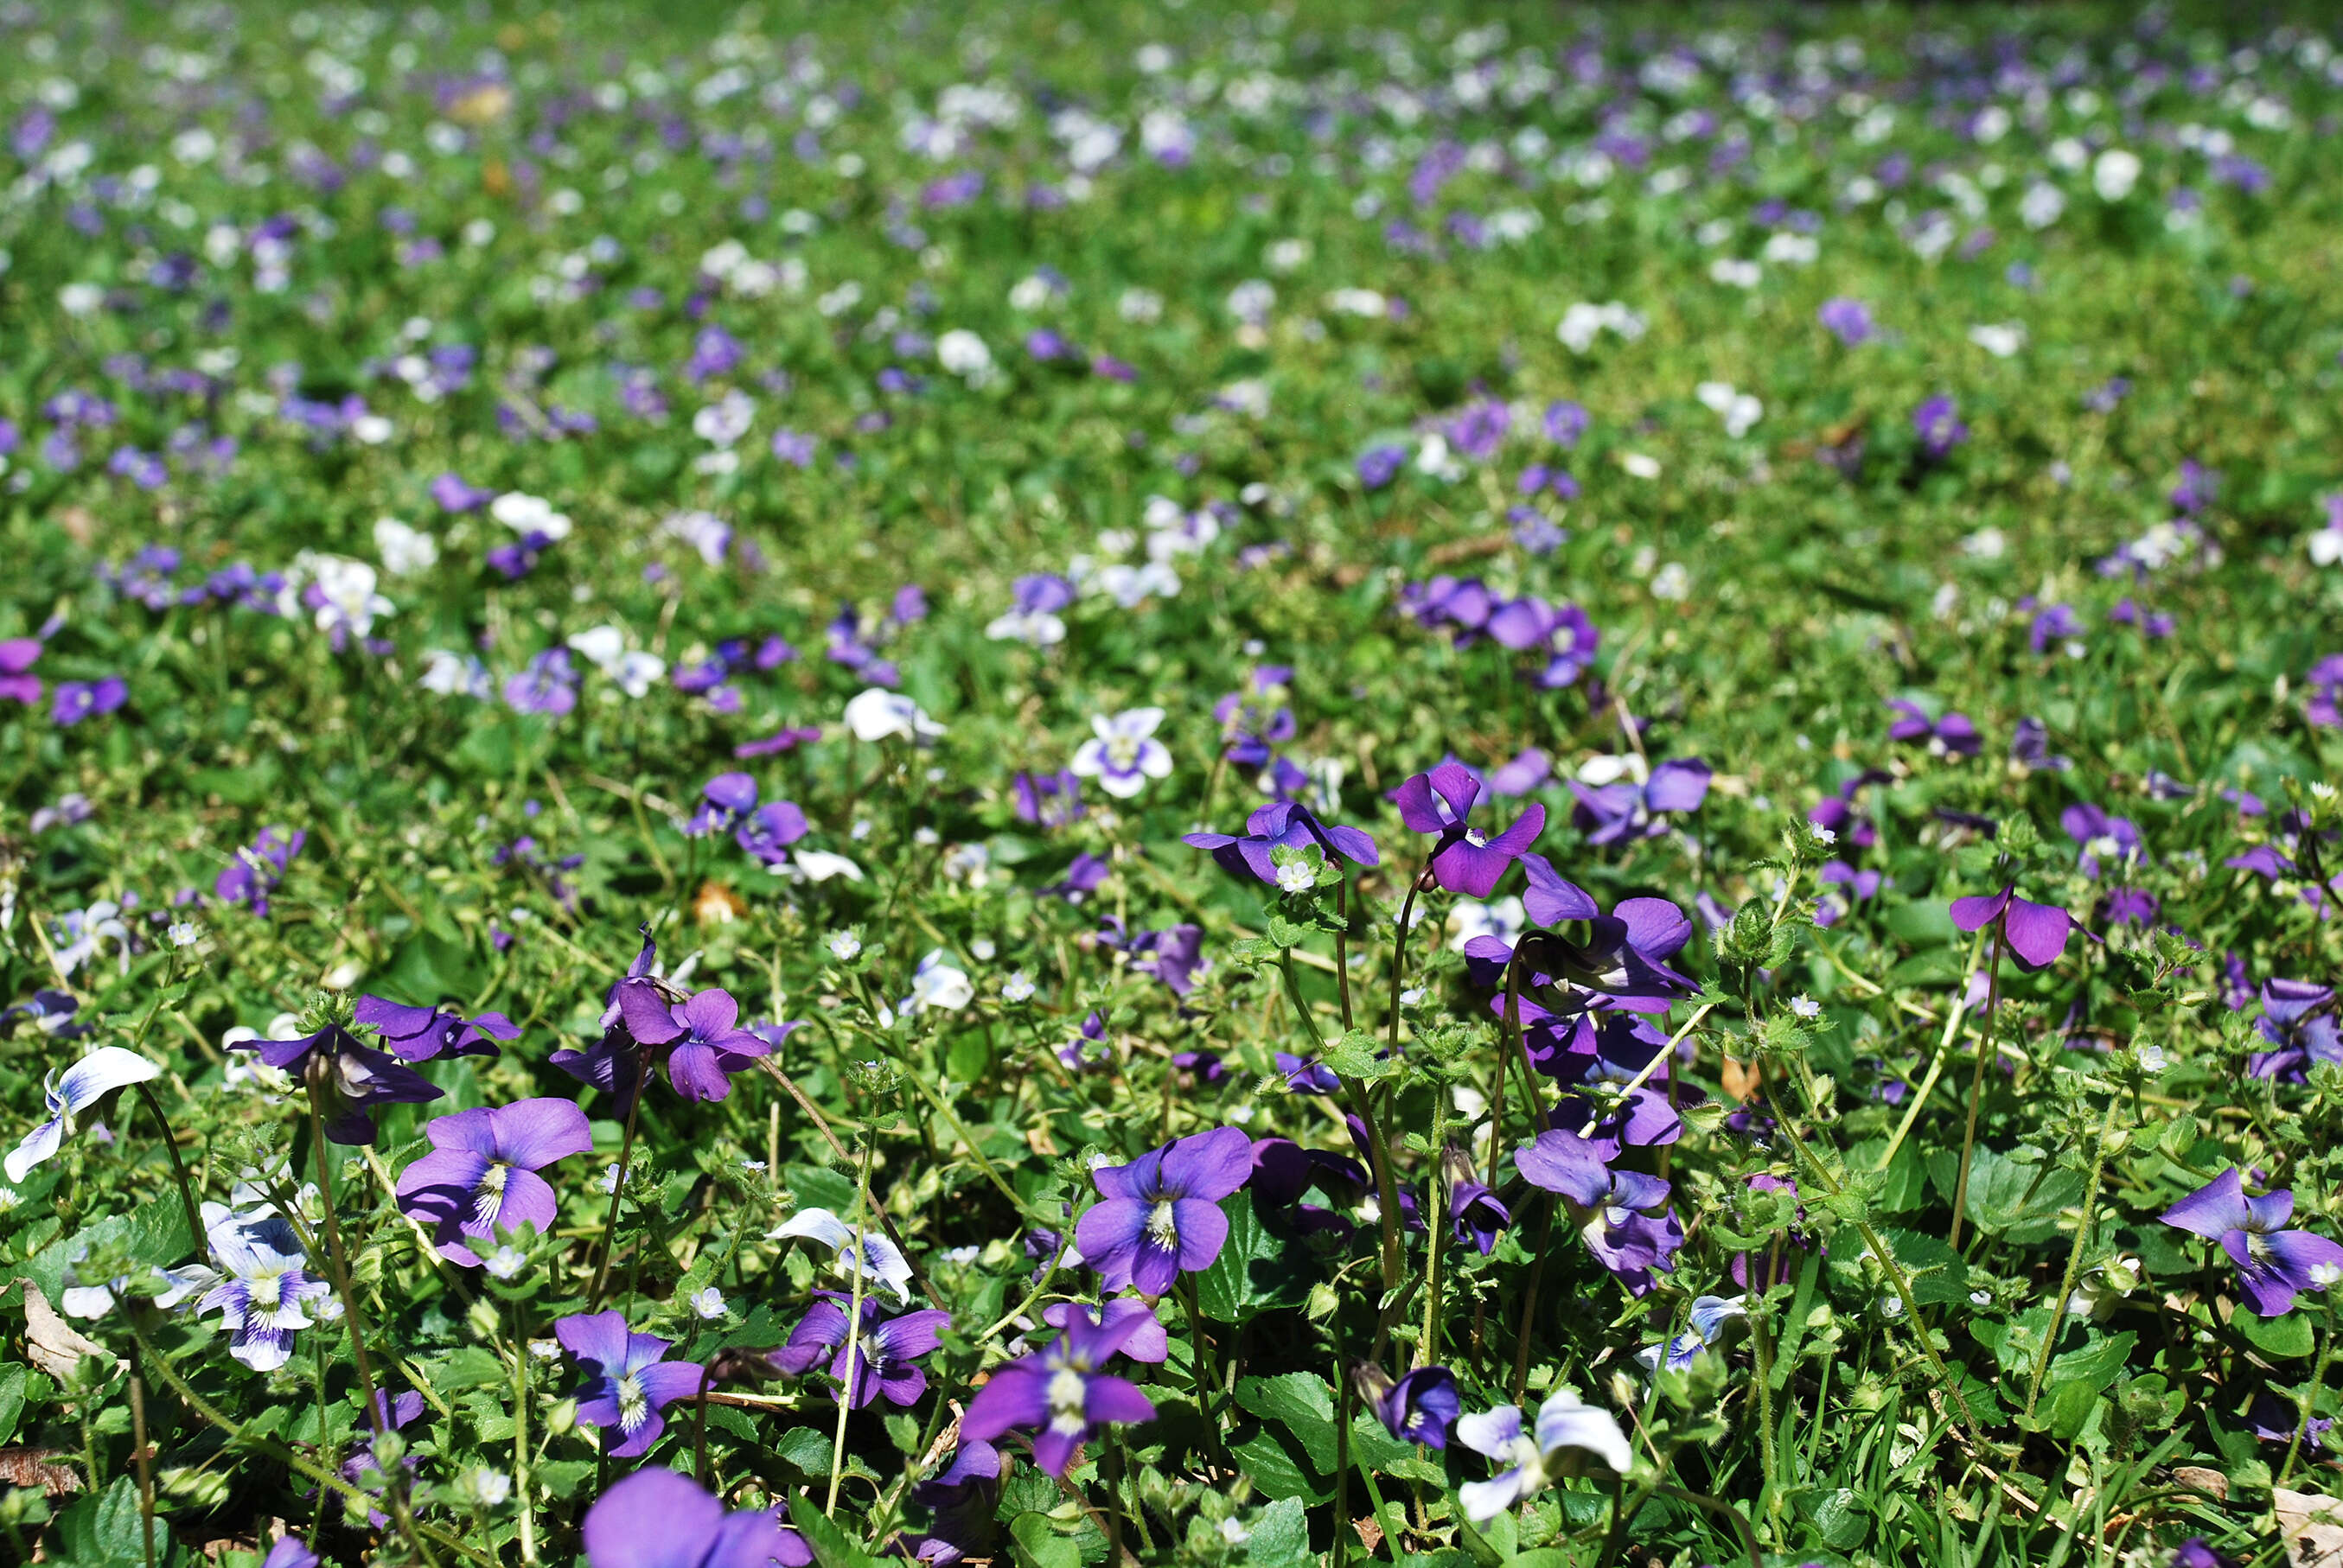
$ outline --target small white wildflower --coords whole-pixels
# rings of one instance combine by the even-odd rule
[[[499,1247],[484,1261],[484,1268],[493,1278],[508,1282],[517,1277],[527,1264],[526,1255],[509,1244]]]
[[[832,933],[828,942],[829,950],[834,960],[841,963],[850,961],[862,951],[862,943],[855,933],[844,930]]]
[[[183,921],[171,924],[166,932],[167,939],[174,947],[183,949],[195,945],[201,938],[200,929],[192,922]]]
[[[1794,997],[1789,1005],[1792,1012],[1801,1018],[1810,1020],[1819,1016],[1822,1010],[1821,1004],[1804,993]]]
[[[695,1314],[702,1320],[713,1321],[724,1318],[728,1310],[720,1292],[711,1285],[693,1294],[689,1300],[689,1304]]]
[[[2153,1044],[2143,1044],[2137,1048],[2136,1055],[2142,1069],[2150,1073],[2161,1073],[2168,1064],[2167,1054],[2162,1047]]]
[[[1034,995],[1036,988],[1031,979],[1022,970],[1012,972],[1002,983],[1001,997],[1004,1001],[1013,1003],[1025,1001]]]
[[[612,1162],[606,1167],[605,1174],[595,1183],[600,1191],[607,1194],[616,1192],[619,1172],[619,1167],[616,1162]]]
[[[1292,859],[1279,866],[1276,872],[1276,883],[1282,891],[1291,894],[1307,891],[1315,886],[1315,871],[1310,865],[1299,859]]]
[[[468,1501],[483,1510],[501,1507],[511,1496],[514,1483],[509,1475],[485,1466],[475,1466],[463,1473],[458,1482],[458,1489]]]

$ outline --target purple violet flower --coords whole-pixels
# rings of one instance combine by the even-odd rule
[[[1667,815],[1697,811],[1705,799],[1713,771],[1703,759],[1694,759],[1664,761],[1652,770],[1648,781],[1641,785],[1624,779],[1594,789],[1573,779],[1568,783],[1577,801],[1573,822],[1584,833],[1590,845],[1606,845],[1624,839],[1656,837],[1667,831]]]
[[[611,1485],[589,1510],[583,1523],[583,1542],[588,1568],[805,1568],[813,1562],[810,1547],[798,1532],[786,1526],[787,1504],[763,1510],[731,1512],[689,1477],[665,1468],[649,1467],[628,1473]]]
[[[1532,802],[1506,829],[1489,839],[1469,826],[1469,814],[1483,788],[1479,780],[1459,763],[1446,760],[1428,772],[1409,778],[1388,797],[1398,804],[1403,822],[1413,832],[1437,835],[1429,861],[1432,874],[1442,889],[1485,900],[1513,861],[1532,847],[1544,826],[1545,807]]]
[[[361,995],[354,1007],[354,1022],[373,1028],[389,1051],[410,1064],[442,1056],[498,1055],[498,1042],[518,1039],[520,1028],[500,1011],[487,1012],[468,1020],[453,1009],[401,1004],[371,995]]]
[[[2162,1221],[2218,1242],[2237,1268],[2240,1287],[2253,1311],[2266,1318],[2284,1315],[2292,1310],[2299,1292],[2326,1290],[2343,1277],[2343,1246],[2308,1231],[2282,1229],[2294,1211],[2293,1191],[2281,1189],[2257,1198],[2244,1194],[2241,1173],[2234,1166],[2213,1181],[2165,1211]]]
[[[1970,719],[1958,711],[1946,712],[1941,719],[1931,720],[1918,702],[1895,699],[1886,705],[1899,716],[1889,727],[1889,739],[1901,741],[1924,740],[1931,755],[1962,757],[1976,755],[1983,744]]]
[[[1573,1228],[1578,1231],[1598,1262],[1616,1276],[1634,1296],[1641,1297],[1654,1287],[1654,1272],[1673,1271],[1673,1255],[1683,1241],[1683,1231],[1668,1205],[1670,1183],[1643,1172],[1608,1169],[1597,1146],[1567,1131],[1550,1130],[1515,1151],[1514,1164],[1525,1180],[1561,1197]]]
[[[1392,1436],[1404,1442],[1416,1442],[1436,1450],[1445,1449],[1450,1428],[1462,1413],[1461,1398],[1453,1373],[1448,1368],[1430,1364],[1409,1372],[1394,1382],[1376,1367],[1363,1368],[1356,1376],[1367,1403]]]
[[[2036,903],[2016,896],[2014,881],[1994,895],[1975,895],[1952,900],[1948,910],[1954,924],[1962,930],[1973,932],[1996,924],[2008,946],[2026,967],[2038,970],[2058,959],[2075,925],[2070,912],[2063,908]]]
[[[940,1346],[939,1331],[950,1322],[950,1312],[927,1309],[884,1318],[877,1302],[865,1298],[850,1363],[848,1339],[850,1297],[823,1291],[772,1361],[784,1373],[799,1377],[827,1358],[829,1374],[838,1382],[851,1408],[862,1409],[881,1394],[895,1406],[910,1406],[920,1399],[927,1388],[924,1372],[914,1362]]]
[[[747,1070],[752,1060],[769,1055],[772,1048],[763,1038],[738,1026],[738,1004],[732,997],[719,987],[701,990],[679,1003],[670,1004],[659,991],[639,985],[622,988],[618,1004],[628,1032],[639,1046],[663,1048],[669,1084],[686,1101],[721,1101],[729,1095],[731,1076]]]
[[[434,1151],[417,1159],[401,1173],[397,1189],[400,1208],[432,1229],[442,1257],[467,1267],[481,1263],[474,1244],[492,1244],[499,1233],[532,1225],[539,1234],[550,1231],[558,1211],[554,1188],[536,1172],[562,1158],[592,1151],[592,1137],[584,1113],[570,1101],[538,1097],[501,1107],[474,1109],[436,1118],[424,1128]]]
[[[1076,1230],[1076,1244],[1084,1260],[1100,1271],[1110,1292],[1133,1286],[1149,1297],[1165,1294],[1180,1273],[1210,1268],[1227,1239],[1228,1221],[1219,1201],[1242,1187],[1252,1170],[1252,1141],[1240,1129],[1223,1127],[1167,1143],[1127,1165],[1098,1168],[1091,1175],[1102,1200],[1084,1213]]]
[[[251,1040],[237,1042],[229,1049],[255,1052],[262,1061],[303,1081],[317,1102],[327,1140],[347,1145],[372,1145],[377,1134],[371,1109],[382,1104],[423,1103],[441,1098],[444,1091],[388,1054],[363,1044],[343,1024],[329,1020],[312,1035],[287,1040]]]
[[[1152,1421],[1155,1408],[1137,1386],[1100,1369],[1140,1330],[1136,1318],[1095,1326],[1078,1321],[1042,1351],[1000,1367],[969,1403],[961,1423],[962,1439],[990,1442],[1014,1429],[1035,1428],[1034,1456],[1037,1463],[1051,1476],[1061,1476],[1095,1425]]]
[[[628,1332],[624,1313],[613,1308],[596,1314],[573,1314],[556,1321],[556,1337],[580,1364],[586,1381],[577,1392],[577,1420],[602,1429],[618,1428],[618,1442],[605,1451],[611,1458],[630,1458],[645,1452],[664,1429],[663,1407],[699,1392],[704,1369],[694,1363],[662,1360],[672,1342],[659,1336]]]

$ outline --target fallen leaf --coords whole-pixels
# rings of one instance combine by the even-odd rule
[[[65,1465],[47,1462],[54,1458],[72,1458],[67,1450],[14,1446],[0,1449],[0,1480],[19,1487],[40,1487],[48,1497],[83,1491],[84,1482],[81,1473]]]
[[[55,1312],[43,1292],[28,1280],[22,1292],[27,1323],[26,1342],[28,1359],[39,1369],[62,1383],[72,1376],[82,1355],[96,1355],[111,1368],[122,1365],[120,1358],[102,1345],[88,1339]]]
[[[2286,1546],[2290,1568],[2343,1568],[2343,1503],[2322,1496],[2274,1487],[2271,1503]]]

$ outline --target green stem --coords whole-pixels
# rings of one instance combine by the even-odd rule
[[[870,1206],[870,1176],[876,1139],[874,1131],[865,1130],[859,1176],[851,1292],[845,1352],[846,1382],[838,1392],[839,1407],[824,1512],[826,1517],[833,1515],[841,1481],[848,1422],[852,1407],[851,1394],[858,1377],[859,1334],[867,1274],[868,1217]]]
[[[134,1438],[134,1454],[138,1474],[145,1568],[155,1568],[155,1503],[150,1455],[148,1452],[143,1380],[135,1364],[128,1383]]]
[[[1957,1252],[1966,1212],[1966,1185],[1971,1165],[1980,1112],[1986,1068],[1995,1052],[1995,1029],[1997,1019],[1998,975],[2006,937],[2006,929],[1996,931],[1993,946],[1986,1013],[1981,1023],[1966,1128],[1954,1196],[1953,1213],[1947,1244]]]
[[[1511,1398],[1515,1404],[1520,1403],[1525,1385],[1531,1353],[1531,1332],[1544,1271],[1551,1246],[1558,1205],[1549,1199],[1523,1302],[1517,1337],[1516,1357],[1511,1386]]]
[[[2304,1387],[2298,1400],[2299,1420],[2276,1484],[2283,1486],[2289,1478],[2312,1419],[2317,1394],[2322,1387],[2335,1351],[2334,1310],[2330,1302],[2327,1307],[2319,1332],[2319,1344],[2311,1378]]]
[[[1429,858],[1411,882],[1404,896],[1394,939],[1388,1017],[1389,1042],[1394,1050],[1399,1042],[1401,998],[1405,970],[1405,960],[1413,904],[1429,874]]]
[[[1747,1555],[1752,1568],[1765,1568],[1755,1537],[1746,1519],[1735,1509],[1724,1502],[1661,1482],[1653,1488],[1657,1493],[1696,1506],[1725,1519],[1731,1523]]]
[[[2060,1287],[2052,1306],[2052,1315],[2032,1369],[2025,1408],[2025,1416],[2032,1417],[2074,1289],[2091,1231],[2094,1209],[2102,1184],[2108,1143],[2121,1101],[2121,1094],[2111,1094],[2094,1143],[2089,1176],[2074,1242],[2071,1248]]]
[[[1752,1381],[1758,1410],[1758,1431],[1763,1484],[1759,1504],[1768,1525],[1768,1537],[1779,1535],[1773,1527],[1781,1483],[1771,1392],[1774,1361],[1766,1304],[1760,1291],[1746,1317],[1758,1375]],[[1773,1273],[1769,1266],[1764,1278],[1770,1282]]]
[[[515,1431],[513,1443],[514,1481],[518,1512],[518,1538],[524,1564],[535,1564],[538,1560],[535,1531],[534,1503],[529,1465],[528,1409],[529,1398],[528,1370],[528,1350],[518,1302],[514,1313],[514,1352]],[[705,1420],[703,1401],[701,1420]]]
[[[248,1432],[244,1425],[218,1411],[185,1382],[155,1346],[135,1314],[129,1320],[132,1333],[153,1368],[187,1407],[236,1442],[253,1447],[289,1469],[371,1511],[379,1501],[347,1481],[338,1472],[320,1465],[273,1437]],[[434,1526],[417,1523],[414,1527],[417,1533],[427,1535],[486,1568],[498,1568],[493,1558]],[[426,1563],[433,1560],[410,1538]]]
[[[616,1243],[616,1228],[619,1217],[637,1132],[640,1107],[653,1067],[649,1050],[645,1050],[634,1094],[629,1103],[622,1140],[621,1154],[614,1180],[598,1261],[587,1310],[589,1313],[598,1309],[603,1299]]]
[[[1414,1362],[1419,1368],[1437,1361],[1442,1265],[1445,1253],[1447,1186],[1445,1177],[1447,1092],[1445,1084],[1435,1083],[1432,1143],[1434,1163],[1429,1184],[1429,1237],[1424,1281],[1425,1304],[1423,1330]]]
[[[156,1124],[160,1138],[169,1158],[188,1226],[191,1243],[200,1253],[205,1242],[205,1231],[193,1187],[168,1119],[147,1082],[140,1082],[135,1087]]]

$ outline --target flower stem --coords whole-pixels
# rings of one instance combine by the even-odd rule
[[[2322,1387],[2335,1352],[2335,1314],[2331,1302],[2327,1306],[2319,1331],[2319,1345],[2312,1374],[2298,1398],[2299,1422],[2292,1437],[2277,1483],[2282,1486],[2289,1479],[2312,1420],[2317,1394]]]
[[[1435,1083],[1433,1131],[1433,1168],[1428,1182],[1429,1233],[1424,1284],[1426,1299],[1423,1331],[1413,1363],[1419,1367],[1433,1363],[1438,1358],[1439,1308],[1442,1281],[1441,1271],[1448,1226],[1445,1221],[1445,1172],[1443,1167],[1446,1144],[1448,1102],[1445,1084]]]
[[[636,1137],[640,1105],[648,1088],[652,1067],[649,1052],[646,1050],[639,1074],[636,1091],[630,1101],[622,1139],[621,1153],[612,1188],[610,1206],[607,1216],[600,1253],[587,1309],[589,1313],[599,1309],[603,1299],[616,1243],[616,1228],[620,1212]]]
[[[1348,960],[1349,911],[1348,907],[1349,877],[1346,873],[1337,883],[1337,903],[1339,924],[1334,933],[1334,952],[1337,985],[1341,1017],[1346,1033],[1354,1027]]]
[[[188,1225],[191,1244],[200,1252],[205,1243],[205,1232],[196,1199],[170,1122],[148,1082],[141,1082],[134,1086],[156,1122],[160,1138],[169,1158]]]
[[[2090,1171],[2077,1227],[2059,1290],[2052,1305],[2052,1315],[2032,1369],[2024,1415],[2032,1417],[2077,1278],[2083,1256],[2091,1233],[2094,1211],[2103,1179],[2108,1144],[2122,1097],[2112,1093],[2094,1143]]]
[[[826,1517],[833,1514],[840,1485],[848,1422],[852,1407],[852,1395],[859,1380],[857,1362],[861,1310],[867,1276],[867,1243],[870,1169],[876,1141],[873,1131],[867,1129],[863,1137],[857,1195],[857,1225],[854,1240],[852,1282],[847,1336],[844,1346],[846,1379],[838,1394],[839,1407],[824,1512]]]
[[[535,1564],[538,1560],[531,1475],[529,1471],[528,1408],[529,1397],[528,1369],[528,1349],[518,1302],[514,1313],[514,1365],[515,1423],[513,1456],[518,1518],[518,1536],[523,1563]],[[704,1432],[705,1402],[700,1412]]]
[[[143,1379],[134,1362],[134,1369],[127,1382],[132,1418],[135,1458],[138,1473],[145,1568],[155,1568],[155,1502],[150,1454],[148,1450]]]
[[[1771,1529],[1781,1485],[1772,1398],[1774,1361],[1770,1330],[1763,1292],[1753,1292],[1760,1300],[1747,1315],[1757,1374],[1753,1381],[1758,1412],[1757,1422],[1763,1483],[1760,1502],[1769,1537],[1776,1533]],[[1774,1272],[1769,1265],[1764,1277],[1770,1283]]]
[[[1389,1043],[1395,1049],[1399,1041],[1401,1000],[1405,969],[1405,958],[1412,920],[1413,906],[1429,874],[1429,859],[1410,883],[1404,896],[1394,939],[1388,1017]]]
[[[1954,1196],[1953,1213],[1947,1244],[1957,1252],[1966,1212],[1966,1187],[1972,1161],[1986,1069],[1996,1051],[1999,970],[2006,937],[2006,929],[1996,931],[1993,946],[1986,1012],[1979,1026],[1979,1038],[1966,1128]]]
[[[370,1510],[377,1501],[332,1470],[315,1462],[271,1436],[247,1432],[244,1425],[217,1410],[187,1384],[156,1349],[135,1314],[129,1319],[132,1334],[160,1377],[196,1415],[226,1432],[231,1441],[242,1442],[260,1451],[285,1466]],[[427,1535],[487,1568],[498,1568],[491,1557],[434,1526],[418,1523],[407,1514],[401,1501],[401,1529],[424,1563],[435,1563],[418,1537]]]
[[[1518,1405],[1525,1385],[1531,1354],[1531,1332],[1545,1262],[1550,1252],[1558,1204],[1549,1198],[1540,1237],[1524,1297],[1518,1332],[1515,1362],[1511,1386],[1511,1400]]]

